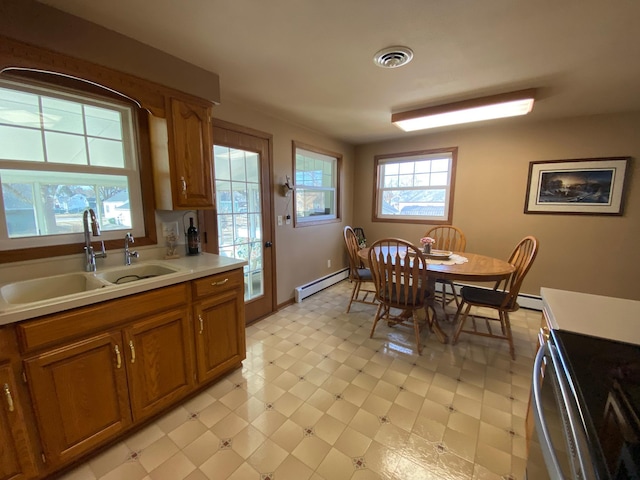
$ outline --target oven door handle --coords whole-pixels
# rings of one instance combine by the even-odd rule
[[[572,389],[567,378],[563,373],[564,369],[556,347],[548,342],[548,348],[555,371],[564,405],[567,412],[567,416],[572,437],[575,444],[575,451],[579,465],[579,470],[575,473],[581,478],[595,478],[593,471],[593,462],[590,453],[586,447],[586,435],[578,420],[580,414],[571,391]]]
[[[532,389],[533,394],[534,418],[540,445],[550,479],[555,480],[564,480],[561,468],[554,450],[550,434],[544,416],[542,404],[541,390],[542,378],[540,373],[545,354],[548,349],[548,342],[540,346],[534,361]]]

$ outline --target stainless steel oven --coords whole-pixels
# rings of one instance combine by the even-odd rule
[[[640,423],[638,419],[638,394],[640,390],[640,346],[632,345],[566,332],[553,331],[545,344],[541,346],[534,363],[534,375],[532,389],[532,406],[536,433],[530,443],[527,470],[527,480],[640,480]]]

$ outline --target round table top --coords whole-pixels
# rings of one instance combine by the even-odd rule
[[[466,252],[455,252],[455,253],[468,259],[466,263],[450,265],[438,264],[427,264],[427,269],[430,277],[451,280],[486,281],[495,281],[500,280],[508,276],[515,271],[515,267],[506,261],[499,259],[478,254]],[[368,263],[368,257],[369,247],[361,249],[358,253],[359,257],[366,263]]]

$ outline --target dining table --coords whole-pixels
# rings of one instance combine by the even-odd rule
[[[430,305],[434,307],[433,302],[436,280],[462,281],[473,282],[494,282],[506,279],[515,271],[515,267],[507,261],[489,256],[467,252],[447,252],[452,254],[447,258],[438,255],[436,259],[425,255],[431,300]],[[441,327],[435,308],[434,309],[433,331],[442,343],[448,343],[448,337]],[[364,247],[358,251],[358,255],[362,260],[364,265],[368,266],[369,247]]]

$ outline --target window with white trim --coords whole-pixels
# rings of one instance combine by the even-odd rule
[[[452,220],[454,183],[457,148],[452,148],[382,155],[375,156],[375,177],[376,181],[374,221],[401,222],[405,223],[422,222],[449,224]]]
[[[137,236],[145,236],[144,217],[133,105],[65,89],[38,84],[1,80],[0,85],[0,238],[0,250],[69,244],[82,241],[82,216],[85,208],[92,208],[98,217],[103,234],[101,240],[121,238],[128,230]]]
[[[295,187],[294,194],[295,224],[299,226],[338,221],[339,217],[339,182],[341,155],[317,148],[293,142],[294,156],[294,181]]]

